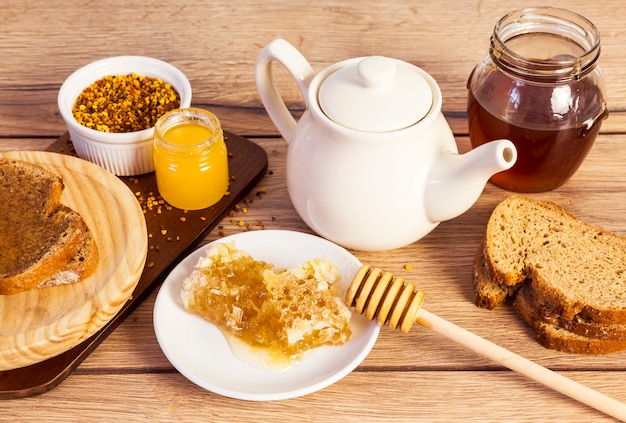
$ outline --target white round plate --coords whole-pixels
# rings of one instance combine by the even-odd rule
[[[170,362],[184,376],[199,386],[224,396],[240,399],[258,401],[278,400],[302,396],[324,388],[339,380],[356,368],[369,353],[377,338],[380,328],[375,322],[369,321],[360,315],[353,314],[351,322],[353,334],[350,341],[340,346],[324,346],[311,351],[298,363],[282,373],[273,373],[254,366],[234,355],[221,331],[208,321],[187,311],[179,300],[183,280],[192,272],[200,257],[204,255],[209,244],[201,247],[186,258],[170,273],[160,289],[154,307],[154,328],[159,345]],[[344,293],[361,263],[345,249],[317,236],[297,232],[277,230],[261,230],[241,233],[219,239],[213,243],[235,242],[235,247],[252,255],[255,259],[274,264],[277,268],[296,267],[308,260],[316,258],[326,260],[338,266],[342,274]]]

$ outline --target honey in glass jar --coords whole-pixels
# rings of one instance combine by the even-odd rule
[[[608,115],[603,78],[598,63],[600,52],[600,39],[598,29],[586,18],[567,10],[552,8],[530,8],[512,12],[497,22],[492,35],[489,52],[483,60],[473,71],[468,81],[468,120],[471,145],[475,147],[490,141],[503,138],[509,139],[517,146],[518,158],[513,168],[492,176],[491,181],[502,188],[518,192],[540,192],[552,190],[562,185],[576,172],[594,143],[603,119]]]
[[[222,198],[228,189],[229,178],[228,165],[228,155],[220,123],[217,117],[208,111],[196,108],[187,108],[174,110],[162,116],[155,125],[154,146],[154,158],[157,186],[160,194],[166,202],[175,207],[188,210],[197,210],[212,206]]]

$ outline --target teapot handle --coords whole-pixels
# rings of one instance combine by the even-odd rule
[[[284,39],[274,39],[260,53],[255,64],[255,79],[258,91],[266,111],[284,139],[288,144],[293,136],[297,123],[285,104],[273,80],[272,61],[276,61],[284,65],[294,78],[306,102],[309,86],[315,75],[313,69],[301,53]]]

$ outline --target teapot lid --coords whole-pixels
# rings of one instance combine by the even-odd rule
[[[370,56],[362,59],[355,64],[344,67],[330,75],[322,84],[319,94],[320,107],[330,119],[343,126],[357,130],[371,132],[388,132],[408,127],[418,122],[427,115],[433,105],[433,93],[427,81],[410,64],[397,60],[380,56]]]

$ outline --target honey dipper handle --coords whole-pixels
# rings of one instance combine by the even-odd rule
[[[472,350],[480,355],[487,357],[554,390],[559,392],[615,418],[626,421],[626,404],[616,400],[529,360],[435,315],[422,308],[418,313],[415,321],[424,327],[432,330]]]

